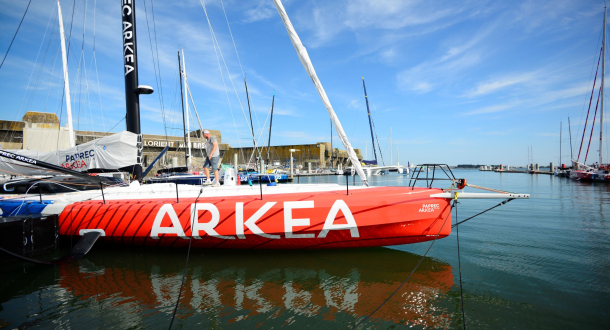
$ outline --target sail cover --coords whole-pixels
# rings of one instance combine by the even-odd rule
[[[27,150],[8,150],[14,153],[23,156],[31,158],[80,172],[84,172],[97,169],[116,170],[125,167],[131,166],[137,163],[137,147],[138,135],[124,130],[123,132],[104,137],[66,149],[50,152],[42,152]],[[60,174],[52,170],[46,169],[16,161],[9,158],[0,157],[0,173],[12,175],[49,175]]]
[[[312,80],[318,92],[321,99],[324,104],[335,127],[338,135],[348,153],[350,159],[361,179],[368,185],[367,179],[354,150],[351,145],[334,110],[316,73],[308,54],[292,24],[280,0],[274,0],[275,5],[280,15],[287,30],[289,36],[302,64]]]

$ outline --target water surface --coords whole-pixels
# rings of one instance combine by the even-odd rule
[[[460,225],[461,260],[467,329],[606,329],[610,321],[610,229],[607,221],[610,215],[610,185],[575,182],[553,176],[472,171],[455,171],[456,176],[466,178],[470,183],[508,191],[531,194],[531,200],[516,200]],[[399,286],[422,258],[431,242],[385,248],[309,251],[227,251],[193,250],[174,328],[244,329],[248,328],[273,329],[286,327],[330,329],[349,328],[372,312]],[[183,250],[166,251],[96,247],[84,259],[74,264],[48,268],[17,262],[2,265],[0,269],[0,328],[41,329],[82,329],[105,328],[128,329],[167,329],[180,287],[186,254]],[[409,281],[376,313],[358,328],[365,329],[453,329],[461,326],[461,318],[456,230],[450,236],[437,241]],[[499,203],[494,200],[463,200],[458,206],[458,219],[463,219]],[[371,178],[373,185],[406,185],[409,178],[393,174]],[[345,185],[345,177],[302,178],[300,182],[337,182]]]

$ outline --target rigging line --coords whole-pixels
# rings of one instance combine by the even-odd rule
[[[171,321],[168,329],[171,329],[176,315],[184,284],[190,256],[191,247],[193,239],[193,228],[195,213],[198,212],[196,207],[191,207],[191,225],[189,241],[186,260],[185,265],[184,271],[182,275],[181,285],[175,307],[173,312]],[[199,193],[193,205],[197,205],[197,202],[203,191],[203,188],[201,188]],[[200,214],[196,214],[198,219],[199,215]]]
[[[161,108],[162,115],[165,121],[165,114],[164,103],[162,78],[161,74],[158,47],[157,37],[156,30],[156,24],[154,10],[154,1],[150,0],[151,2],[151,12],[153,20],[153,29],[155,40],[155,46],[157,57],[157,64],[159,75],[159,93],[161,96],[162,110]],[[165,129],[166,136],[166,140],[168,138],[167,135],[167,129]]]
[[[246,77],[240,59],[236,46],[236,45],[228,19],[222,0],[221,0],[221,4],[226,21],[231,38],[234,48],[242,74],[243,78],[245,79]],[[260,128],[260,123],[256,112],[255,110],[255,118]],[[252,107],[254,110],[255,108],[253,101],[251,101]]]
[[[452,228],[456,227],[467,221],[468,221],[480,215],[485,213],[502,205],[506,204],[511,201],[515,199],[513,198],[509,199],[507,199],[494,206],[476,214],[464,220],[457,222],[456,223],[452,225]]]
[[[224,76],[220,62],[220,58],[219,58],[215,40],[214,41],[213,31],[211,25],[212,24],[209,24],[210,31],[212,39],[216,57],[224,88],[225,88],[225,92],[233,121],[235,130],[236,131],[238,144],[241,150],[242,146],[241,145],[241,140],[233,112],[228,91],[226,85],[224,78]],[[205,5],[204,7],[204,13],[205,11]],[[209,21],[208,19],[208,23],[211,23]],[[207,16],[207,11],[206,14]],[[241,102],[240,105],[241,107]],[[243,106],[242,109],[243,111]]]
[[[111,128],[105,133],[110,133],[114,128],[124,120],[126,119],[126,116],[125,116],[119,121]]]
[[[77,0],[73,0],[72,13],[71,17],[70,30],[68,40],[67,51],[66,49],[67,55],[68,60],[69,58],[70,51],[71,39],[72,31],[74,19],[75,11],[75,1]],[[77,11],[80,7],[80,4],[79,3],[79,8],[76,8]]]
[[[46,99],[44,109],[47,110],[49,106],[50,94],[52,84],[51,83],[52,79],[54,76],[54,71],[56,64],[58,56],[57,56],[60,52],[58,48],[56,48],[56,49],[53,56],[53,62],[51,72],[49,75],[49,79],[47,83],[48,86]]]
[[[103,130],[105,131],[106,116],[104,114],[103,105],[101,99],[101,90],[100,86],[98,68],[97,64],[96,51],[96,4],[97,0],[95,0],[94,3],[94,8],[93,17],[94,21],[93,26],[93,61],[95,69],[97,83],[98,91],[98,103],[99,103],[102,116],[102,122]]]
[[[387,298],[372,312],[364,318],[357,323],[351,328],[352,330],[356,328],[368,319],[374,314],[394,296],[410,278],[414,273],[420,265],[440,235],[440,233],[449,217],[451,214],[451,210],[455,205],[456,201],[453,202],[450,209],[441,227],[438,232],[435,236],[434,239],[424,254],[415,267],[408,276],[396,289],[396,290],[391,293],[388,298]]]
[[[589,151],[593,133],[594,128],[595,124],[596,115],[598,110],[600,98],[601,93],[602,95],[601,85],[598,93],[598,97],[594,115],[592,123],[590,137],[587,149],[587,152],[584,161],[585,166],[586,164],[586,163],[588,156]]]
[[[36,58],[36,62],[34,67],[39,67],[32,77],[34,82],[32,89],[33,90],[30,94],[29,98],[26,105],[26,109],[31,109],[33,106],[33,102],[35,102],[35,95],[38,90],[41,83],[43,74],[44,68],[49,51],[51,48],[51,42],[48,43],[41,61],[40,65],[38,66],[38,60],[40,53],[40,51],[44,43],[44,40],[46,36],[46,30],[45,32],[45,36],[41,42],[40,48]],[[36,108],[38,105],[36,103]]]
[[[35,62],[30,75],[27,86],[26,85],[26,90],[23,96],[20,106],[18,110],[15,114],[14,119],[17,119],[23,108],[23,106],[26,101],[27,96],[36,71],[36,69],[41,50],[42,50],[48,29],[49,24],[54,13],[54,11],[51,11],[48,23],[38,51],[36,57]],[[11,133],[11,141],[14,136],[14,132],[7,130],[4,136],[4,141]],[[43,57],[43,64],[46,59],[46,56],[50,47],[50,41],[45,51],[45,55]],[[42,63],[40,69],[42,71]],[[30,100],[28,100],[28,104],[30,104]],[[36,74],[39,78],[38,72]],[[35,80],[38,81],[38,79]]]
[[[79,83],[79,95],[78,118],[78,122],[77,127],[80,128],[80,118],[82,106],[82,100],[83,94],[82,90],[83,78],[83,74],[86,70],[86,63],[84,57],[84,46],[86,26],[87,7],[88,1],[86,0],[85,1],[83,16],[83,27],[81,47],[81,52],[79,58],[77,74],[79,77],[78,81]],[[88,87],[86,83],[85,92],[86,94]],[[80,3],[79,6],[80,9]],[[86,74],[85,77],[86,80]]]
[[[233,44],[236,54],[240,67],[243,76],[245,79],[245,76],[238,52],[236,46],[232,33],[228,19],[223,2],[222,0],[221,0],[221,4],[223,11],[227,24]]]
[[[258,146],[262,137],[262,135],[264,132],[264,128],[266,127],[267,121],[270,117],[271,112],[271,108],[267,115],[265,121],[263,125],[263,128],[261,128],[259,136],[256,140],[255,146],[256,145]],[[261,151],[262,149],[261,147],[257,147],[256,151],[257,150],[259,154],[259,157],[263,158],[262,157]],[[249,160],[251,161],[254,155],[255,151],[254,147],[253,150]]]
[[[461,268],[460,243],[459,236],[459,226],[456,226],[457,247],[458,261],[459,278],[460,288],[461,303],[462,319],[463,329],[465,330],[466,328],[464,305],[463,288]],[[458,209],[457,204],[455,205],[455,214],[456,224],[458,221]],[[458,195],[457,196],[457,192],[455,198],[457,199]],[[455,203],[458,203],[456,199]]]
[[[581,115],[579,119],[578,131],[579,131],[582,124],[583,115],[586,102],[586,97],[583,101],[583,107],[582,105]],[[602,33],[604,29],[603,26],[600,30],[598,37],[598,41],[595,49],[602,46],[600,46],[602,37]],[[590,79],[593,75],[593,68],[595,67],[595,63],[594,61],[595,57],[593,57],[593,62],[591,68],[590,76],[588,82],[587,89],[587,91],[589,87],[591,82],[591,79]],[[595,87],[591,88],[594,90]]]
[[[246,122],[248,122],[248,119],[245,113],[245,111],[242,103],[230,73],[229,69],[225,60],[221,49],[214,32],[210,21],[207,12],[204,1],[200,0],[201,5],[202,4],[210,30],[212,36],[213,42],[215,42],[218,47],[218,51],[223,61],[224,66],[227,71],[229,80],[230,80],[233,88]]]
[[[585,125],[583,131],[583,135],[581,139],[581,142],[577,159],[577,163],[578,162],[582,150],[582,146],[584,141],[585,134],[591,107],[592,98],[594,94],[597,75],[599,71],[599,65],[601,58],[603,50],[603,45],[601,49],[600,48],[600,53],[598,61],[597,68],[594,81],[588,109],[587,116],[585,121]],[[598,96],[598,103],[599,101],[599,94]]]
[[[199,117],[192,94],[188,80],[188,75],[186,78],[186,83],[187,93],[190,98],[193,108],[200,130],[198,139],[201,141],[204,137],[203,136],[203,132],[204,130]],[[206,145],[200,142],[199,143],[199,148],[201,156],[203,157],[203,147]],[[220,148],[219,144],[217,148]],[[191,113],[191,117],[192,119],[192,115]],[[188,97],[187,100],[188,102]]]
[[[143,0],[145,11],[146,21],[148,33],[151,55],[153,61],[153,65],[157,87],[158,90],[161,91],[160,86],[160,69],[157,74],[157,69],[159,68],[158,63],[158,57],[155,62],[155,57],[153,49],[153,45],[150,31],[150,27],[148,17],[148,13],[146,5],[146,0]],[[164,114],[163,103],[161,92],[158,93],[158,95],[161,111],[162,109],[162,115]],[[168,141],[167,132],[167,128],[165,128],[166,141]],[[166,127],[166,121],[165,116],[161,116],[163,117],[164,124]],[[156,34],[155,36],[155,43],[156,41]]]
[[[9,52],[16,37],[22,23],[26,15],[28,10],[31,3],[31,0],[29,0],[28,4],[23,15],[17,28],[13,37],[5,54],[1,63],[0,64],[0,68],[1,68]]]
[[[385,167],[385,162],[381,149],[381,147],[379,141],[379,137],[378,139],[376,129],[372,115],[371,117],[371,121],[373,125],[373,127],[375,134],[376,140],[377,138],[378,147],[383,164]],[[375,105],[373,103],[373,106],[376,112],[377,112]],[[372,102],[371,103],[372,105]],[[373,147],[374,149],[374,146]]]

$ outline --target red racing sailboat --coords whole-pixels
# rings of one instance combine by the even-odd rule
[[[264,186],[230,186],[226,176],[224,187],[204,187],[181,185],[170,183],[140,184],[142,170],[140,158],[142,149],[139,115],[139,95],[152,93],[151,87],[138,85],[134,3],[122,2],[125,79],[127,116],[127,130],[138,135],[137,150],[138,160],[131,173],[135,179],[129,186],[113,187],[44,197],[49,202],[40,213],[59,216],[59,236],[78,236],[97,232],[101,239],[111,243],[130,245],[178,247],[190,244],[194,247],[209,248],[266,249],[348,248],[416,243],[449,236],[451,229],[451,202],[455,199],[488,198],[510,199],[529,198],[528,194],[462,192],[466,180],[458,181],[447,166],[426,164],[420,168],[433,169],[431,180],[426,180],[426,187],[415,187],[416,177],[408,187],[370,187],[354,151],[316,74],[308,55],[279,0],[274,1],[300,60],[313,82],[356,171],[365,185],[352,187],[335,184],[315,184]],[[453,183],[452,189],[432,188],[435,167],[437,172],[444,172]],[[24,161],[34,166],[48,166],[41,162],[21,156],[16,161]],[[11,157],[10,152],[2,152],[3,157]]]

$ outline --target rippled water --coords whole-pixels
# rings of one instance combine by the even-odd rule
[[[515,192],[532,194],[531,200],[516,200],[482,215],[460,226],[460,243],[467,329],[607,329],[610,322],[610,220],[610,185],[588,184],[550,176],[472,171],[457,171],[455,176],[467,178],[469,183]],[[192,252],[183,293],[174,328],[250,329],[275,329],[284,327],[330,329],[349,328],[374,310],[398,287],[420,260],[430,242],[387,248],[316,251],[224,251],[196,250]],[[68,329],[115,328],[120,329],[167,329],[179,290],[186,251],[153,251],[96,247],[84,259],[74,264],[50,268],[15,262],[2,265],[0,272],[0,328],[41,329],[55,328]],[[375,314],[359,328],[365,329],[452,329],[461,327],[461,318],[456,237],[454,231],[451,236],[437,241],[410,280]],[[494,200],[463,200],[458,209],[458,218],[463,219],[498,203]],[[375,185],[406,185],[407,178],[394,174],[371,178]],[[300,179],[304,182],[345,182],[343,176]]]

